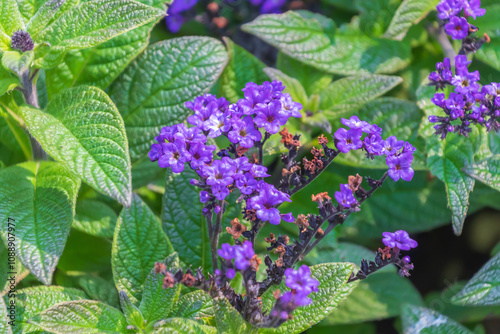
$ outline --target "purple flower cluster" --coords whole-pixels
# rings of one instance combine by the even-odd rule
[[[455,57],[455,74],[452,70],[450,58],[446,58],[443,62],[436,65],[437,71],[429,74],[430,85],[435,86],[437,90],[443,90],[447,86],[452,86],[454,91],[448,95],[448,99],[444,93],[436,93],[431,100],[435,105],[441,108],[444,112],[445,116],[429,115],[429,121],[433,123],[439,123],[434,126],[435,132],[445,138],[448,132],[455,132],[467,136],[472,131],[471,124],[479,124],[486,127],[488,131],[493,130],[497,131],[500,127],[500,125],[497,119],[500,115],[500,85],[496,83],[492,83],[481,87],[479,83],[480,77],[479,71],[469,72],[468,67],[470,63],[465,55],[459,55]]]
[[[358,203],[353,193],[348,184],[342,184],[341,183],[340,188],[341,191],[337,191],[334,196],[337,201],[342,207],[347,208],[353,207],[357,205]]]
[[[174,0],[168,8],[167,10],[166,23],[168,29],[173,33],[177,33],[180,29],[184,22],[184,18],[182,13],[190,10],[197,4],[198,0]]]
[[[193,127],[189,128],[183,124],[162,128],[160,134],[154,139],[158,142],[152,145],[149,157],[151,161],[157,161],[161,168],[171,168],[174,173],[183,172],[186,162],[199,176],[201,180],[192,180],[192,184],[201,188],[200,201],[210,207],[216,200],[222,201],[234,190],[239,190],[246,201],[248,210],[255,210],[258,219],[278,225],[281,220],[294,221],[290,214],[281,215],[277,207],[283,203],[290,200],[289,196],[261,179],[268,177],[267,168],[257,163],[251,163],[247,156],[237,153],[262,144],[269,135],[277,133],[290,117],[301,117],[302,105],[293,101],[290,95],[282,92],[284,88],[281,82],[275,81],[259,85],[249,82],[243,90],[245,97],[232,105],[223,97],[219,98],[209,94],[195,98],[194,101],[186,102],[186,107],[195,112],[186,119]],[[208,138],[215,138],[220,136],[226,136],[231,144],[229,153],[226,149],[217,153],[222,159],[214,159],[215,146],[207,144]],[[216,212],[221,208],[214,206]],[[263,136],[261,129],[265,132]]]
[[[485,9],[480,8],[481,4],[481,0],[441,0],[437,6],[438,14],[438,18],[444,21],[445,23],[444,27],[447,34],[451,36],[453,39],[460,40],[464,39],[468,36],[470,32],[475,32],[477,29],[467,21],[468,17],[472,17],[474,19],[485,14]]]
[[[281,13],[281,7],[285,4],[286,0],[250,0],[250,3],[255,6],[260,6],[260,12],[264,14],[273,13]]]
[[[394,136],[390,136],[384,141],[381,136],[383,130],[375,124],[370,124],[365,121],[360,121],[357,116],[353,116],[349,119],[341,119],[342,124],[349,127],[349,130],[340,127],[334,134],[336,147],[340,152],[347,153],[352,150],[364,149],[369,157],[386,155],[386,163],[389,168],[388,174],[394,181],[398,181],[400,178],[406,181],[411,181],[415,172],[411,167],[413,160],[413,153],[415,149],[410,143],[399,140]],[[341,203],[337,197],[338,194],[340,198],[344,192],[346,197],[348,192],[344,191],[335,194],[336,199]],[[363,140],[363,134],[367,134]],[[343,200],[348,200],[348,198],[343,198]]]
[[[409,234],[403,230],[399,230],[393,233],[389,232],[382,232],[383,237],[382,242],[388,247],[394,248],[396,247],[401,250],[405,250],[407,251],[418,246],[417,242],[409,237]],[[409,256],[405,262],[409,263],[410,261]]]
[[[250,241],[246,241],[241,245],[231,245],[227,243],[222,244],[220,249],[218,251],[218,255],[226,261],[224,268],[226,268],[225,273],[226,277],[230,279],[234,278],[235,274],[235,268],[242,271],[246,270],[251,265],[251,261],[255,255],[253,245]],[[234,258],[234,268],[232,261]]]

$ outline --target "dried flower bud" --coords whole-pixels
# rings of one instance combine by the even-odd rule
[[[271,243],[271,244],[276,242],[276,239],[274,234],[272,233],[271,232],[269,238],[264,238],[265,242],[270,243]]]
[[[349,176],[348,181],[349,188],[351,189],[353,193],[357,191],[362,182],[362,177],[358,174],[355,175],[357,176]]]
[[[219,7],[217,3],[216,2],[212,2],[207,5],[207,9],[212,13],[216,13],[219,9]]]
[[[328,143],[328,139],[322,134],[322,135],[318,137],[318,141],[320,145],[326,145]]]
[[[248,228],[244,225],[240,223],[239,224],[238,218],[236,218],[231,221],[231,229],[230,227],[226,227],[226,231],[230,234],[231,234],[234,239],[239,239],[243,232],[245,232],[247,229]]]
[[[195,282],[196,281],[194,276],[190,273],[189,272],[185,274],[184,273],[183,279],[182,277],[181,283],[186,286],[189,287],[193,286]]]
[[[286,236],[282,236],[281,238],[283,241],[283,243],[287,245],[289,242],[290,241],[289,236],[285,235]]]
[[[311,152],[314,156],[315,157],[319,159],[320,158],[324,156],[323,149],[318,149],[314,147],[313,147],[311,151]]]
[[[315,195],[314,194],[310,197],[312,197],[312,201],[317,202],[318,204],[323,202],[323,200],[331,200],[331,197],[328,196],[328,192],[322,192]]]
[[[250,265],[253,271],[258,271],[258,268],[262,261],[257,255],[258,254],[255,254],[250,261]]]
[[[174,287],[175,281],[171,273],[167,272],[166,271],[163,281],[163,289],[170,288]]]
[[[381,255],[383,260],[387,259],[391,259],[391,248],[387,246],[387,247],[383,248],[385,249],[378,248],[378,251]]]
[[[273,292],[273,296],[276,300],[280,298],[281,294],[279,289],[278,289]]]
[[[154,266],[155,272],[157,274],[162,273],[166,271],[166,265],[164,263],[156,262]]]
[[[246,152],[248,152],[249,149],[247,148],[245,148],[240,145],[239,144],[236,150],[236,153],[238,156],[239,157],[243,156]]]

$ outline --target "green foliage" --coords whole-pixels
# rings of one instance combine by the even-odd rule
[[[9,319],[8,317],[9,313],[7,310],[6,305],[3,299],[4,298],[0,298],[0,331],[3,333],[8,334],[12,334],[12,331],[10,326],[8,323]]]
[[[176,317],[185,318],[183,319],[200,320],[212,317],[215,315],[214,307],[211,296],[202,290],[198,290],[184,295],[179,298],[175,306],[176,306],[175,311],[172,315]]]
[[[222,297],[218,297],[213,300],[215,311],[215,319],[217,331],[224,334],[236,334],[240,333],[245,334],[255,333],[257,332],[256,328],[245,322],[241,315],[232,307],[226,299]]]
[[[201,334],[214,334],[219,332],[213,327],[202,325],[194,321],[188,319],[178,318],[171,318],[166,320],[159,322],[152,333],[159,334],[165,333],[172,334],[182,334],[186,333]],[[243,331],[239,333],[244,333]]]
[[[474,333],[451,319],[435,311],[421,307],[407,304],[403,308],[402,314],[403,326],[405,333],[421,333],[444,334],[448,333],[465,334],[470,334]]]
[[[417,23],[427,15],[429,11],[433,10],[440,0],[404,0],[396,12],[387,30],[384,35],[384,37],[398,40],[402,40],[406,35],[408,31],[413,24]]]
[[[26,28],[20,14],[19,9],[17,5],[16,0],[2,0],[0,3],[0,49],[4,51],[10,50],[11,38],[12,35],[15,31]]]
[[[113,237],[115,227],[117,219],[116,213],[108,205],[95,200],[85,199],[77,202],[75,217],[72,226],[74,228],[92,235],[97,236],[111,238]]]

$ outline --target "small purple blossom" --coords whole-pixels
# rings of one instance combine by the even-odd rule
[[[210,196],[208,192],[206,191],[201,191],[199,195],[200,197],[200,202],[203,203],[207,203],[210,198]]]
[[[402,147],[403,149],[404,142],[403,140],[399,140],[394,136],[390,136],[382,143],[383,149],[383,154],[388,155],[388,156],[397,154]]]
[[[287,122],[288,118],[281,113],[282,107],[281,102],[274,100],[268,104],[264,104],[260,105],[256,108],[256,116],[254,120],[255,124],[260,128],[264,128],[267,132],[271,134],[275,134],[279,132],[280,126],[285,124]]]
[[[291,96],[287,93],[283,93],[285,94],[282,94],[280,100],[283,114],[288,118],[290,117],[301,118],[302,116],[301,112],[300,112],[303,108],[302,104],[293,101]]]
[[[233,259],[235,256],[235,251],[234,247],[227,243],[225,243],[221,245],[221,249],[218,250],[218,255],[224,259],[229,261]]]
[[[348,153],[351,150],[355,150],[359,149],[363,146],[363,142],[361,141],[362,131],[361,129],[353,129],[347,130],[344,128],[340,128],[334,133],[334,137],[339,141],[335,144],[339,150],[344,153]]]
[[[280,205],[286,201],[291,202],[289,195],[278,190],[273,186],[266,183],[262,181],[260,184],[259,195],[253,197],[248,200],[248,205],[250,209],[255,209],[256,211],[257,217],[263,221],[268,221],[274,225],[278,225],[281,220],[280,211],[275,207]]]
[[[340,191],[337,191],[334,196],[338,203],[343,207],[348,208],[353,206],[357,204],[357,201],[353,194],[352,190],[350,189],[348,184],[340,184]]]
[[[298,293],[302,293],[307,295],[313,292],[318,292],[319,281],[311,277],[311,270],[307,265],[303,265],[297,270],[291,268],[285,269],[285,283],[288,288],[294,290]]]
[[[262,140],[262,135],[260,131],[256,129],[252,116],[247,116],[242,119],[237,119],[232,122],[232,130],[228,133],[228,138],[231,143],[239,143],[242,147],[247,148],[253,148],[254,142]]]
[[[473,17],[475,19],[478,17],[485,15],[486,10],[479,7],[482,5],[480,0],[469,0],[469,3],[465,2],[465,11],[466,15]]]
[[[445,29],[448,35],[450,35],[452,38],[456,40],[460,40],[466,38],[468,35],[469,28],[469,24],[465,18],[461,17],[453,16],[450,20],[445,26]]]
[[[406,181],[411,181],[414,175],[414,170],[410,167],[413,160],[413,156],[412,153],[403,153],[397,156],[395,155],[387,156],[386,163],[389,168],[388,173],[389,175],[396,183],[400,178]]]
[[[240,177],[235,183],[237,188],[240,190],[242,194],[249,195],[255,190],[257,186],[257,182],[251,173],[245,173],[245,175]]]
[[[382,155],[383,150],[383,146],[382,145],[384,141],[381,139],[380,135],[370,135],[372,136],[367,136],[364,140],[364,146],[366,150],[369,154],[378,155]]]
[[[162,145],[163,155],[158,159],[158,163],[160,167],[165,168],[170,167],[174,173],[181,173],[184,169],[184,163],[188,161],[187,155],[185,149],[185,142],[177,140],[173,143],[163,143]]]
[[[399,230],[393,233],[389,232],[382,232],[383,237],[382,242],[387,246],[392,248],[396,247],[402,250],[406,250],[407,251],[418,246],[417,242],[409,237],[409,234],[403,230]]]
[[[233,246],[234,248],[234,253],[235,259],[234,264],[237,269],[242,270],[246,270],[250,265],[250,261],[253,257],[255,254],[252,243],[250,241],[246,241],[240,246]]]
[[[295,218],[294,218],[292,213],[291,212],[286,214],[281,214],[281,219],[285,221],[286,222],[293,223],[295,220]]]
[[[149,157],[152,162],[157,161],[163,154],[162,146],[159,144],[155,144],[157,143],[153,144],[152,145],[150,152],[148,154]]]

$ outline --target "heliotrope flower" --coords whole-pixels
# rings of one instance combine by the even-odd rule
[[[234,259],[234,264],[237,269],[242,270],[246,270],[250,265],[250,261],[253,257],[255,254],[252,243],[250,241],[246,241],[240,246],[233,246],[234,254],[235,258]]]
[[[357,204],[357,201],[353,194],[352,190],[350,189],[348,184],[340,184],[340,191],[337,191],[334,196],[338,203],[343,206],[347,208]]]
[[[348,153],[351,150],[355,150],[359,149],[363,146],[363,142],[361,141],[362,133],[362,129],[352,129],[348,130],[343,128],[339,128],[334,134],[334,137],[339,141],[335,144],[339,150],[344,153]]]
[[[239,143],[242,147],[246,148],[250,148],[254,146],[254,142],[262,140],[262,135],[260,131],[256,129],[252,116],[247,116],[242,119],[233,120],[232,124],[232,128],[228,135],[228,139],[233,143]]]
[[[275,134],[279,132],[280,126],[286,124],[288,119],[282,112],[282,107],[281,102],[274,100],[267,104],[258,105],[256,109],[256,116],[254,120],[255,124],[260,128],[264,128],[267,132],[271,134]]]
[[[382,153],[386,155],[393,155],[397,154],[404,144],[404,140],[398,140],[395,136],[391,136],[381,143],[383,149]]]
[[[469,28],[469,24],[465,18],[461,17],[453,16],[450,20],[445,26],[445,29],[449,36],[450,35],[453,39],[460,40],[466,38],[468,35]]]
[[[414,171],[411,166],[413,159],[413,155],[410,153],[404,153],[397,156],[393,155],[386,157],[386,163],[389,168],[388,170],[388,174],[394,181],[398,181],[400,178],[406,181],[411,181],[414,175]]]
[[[399,248],[399,249],[408,251],[412,248],[417,248],[418,244],[415,240],[411,239],[406,231],[402,230],[399,230],[393,233],[389,232],[382,232],[383,237],[382,241],[386,246],[394,248],[395,247]]]
[[[225,243],[221,245],[221,249],[218,250],[218,255],[226,260],[232,260],[235,256],[234,246],[229,245],[231,244]]]
[[[245,175],[236,180],[235,184],[242,194],[249,195],[255,190],[257,186],[257,182],[250,172],[245,174]]]
[[[174,173],[181,173],[184,169],[184,163],[188,161],[187,155],[185,149],[185,144],[182,140],[177,140],[172,143],[163,143],[162,146],[163,155],[158,159],[158,163],[160,167],[165,168],[170,167]]]
[[[291,202],[289,195],[286,194],[278,190],[273,186],[266,183],[262,181],[260,183],[259,194],[249,199],[247,203],[250,209],[255,209],[257,217],[264,222],[268,220],[271,224],[278,225],[281,220],[280,211],[275,207],[280,205],[286,201]]]

